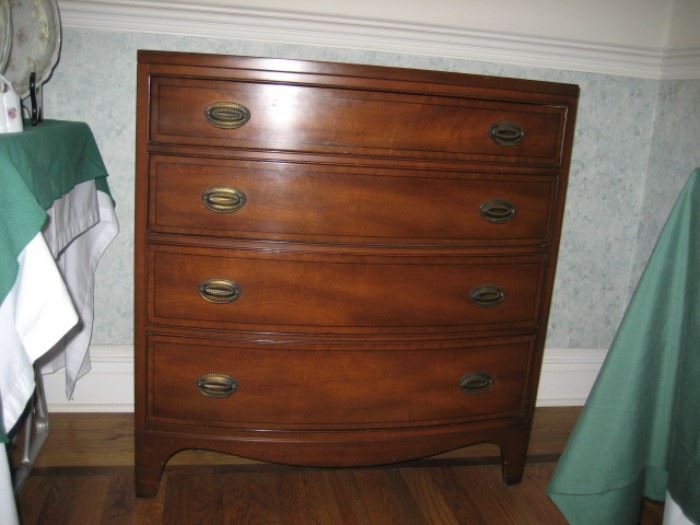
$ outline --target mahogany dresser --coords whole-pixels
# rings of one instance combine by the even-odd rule
[[[522,478],[540,369],[555,268],[579,88],[570,85],[449,73],[318,62],[143,51],[138,56],[135,267],[136,463],[137,494],[154,495],[164,463],[179,449],[200,448],[293,465],[346,466],[392,463],[431,455],[479,442],[491,442],[501,446],[504,480],[514,484]]]

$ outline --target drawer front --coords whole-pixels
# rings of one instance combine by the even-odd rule
[[[152,77],[151,88],[150,142],[189,144],[255,149],[461,160],[490,159],[559,165],[566,112],[565,107],[543,104],[501,102],[488,100],[319,86]]]
[[[330,240],[337,239],[355,242],[427,243],[528,241],[535,243],[545,242],[549,235],[550,212],[557,179],[553,177],[464,175],[368,169],[273,162],[232,161],[178,157],[154,156],[151,161],[151,183],[150,230],[158,232],[189,233],[250,238]]]
[[[148,346],[149,365],[148,408],[149,418],[194,424],[248,427],[261,429],[383,427],[425,425],[487,417],[497,417],[518,414],[521,409],[530,363],[532,339],[523,337],[504,342],[477,345],[473,342],[451,348],[384,350],[322,348],[317,344],[308,349],[285,349],[269,344],[252,345],[156,336],[150,339]]]
[[[149,303],[150,321],[160,323],[208,327],[282,331],[304,331],[314,327],[318,329],[352,329],[356,331],[371,327],[397,330],[452,329],[524,326],[531,327],[535,325],[539,302],[539,292],[544,266],[544,256],[442,257],[360,256],[345,255],[272,253],[250,251],[156,246],[150,250],[149,278],[152,297]]]

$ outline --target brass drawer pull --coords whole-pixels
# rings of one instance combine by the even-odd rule
[[[209,124],[220,129],[235,129],[243,126],[249,121],[251,114],[249,110],[243,105],[232,102],[219,101],[209,105],[204,112],[206,118]]]
[[[238,385],[236,381],[228,375],[219,373],[210,373],[200,376],[197,380],[196,384],[197,388],[201,394],[208,397],[221,398],[229,397],[236,392]]]
[[[480,307],[493,307],[503,302],[505,298],[505,294],[503,290],[497,286],[493,285],[481,285],[481,286],[471,289],[469,293],[470,301]]]
[[[492,377],[485,373],[478,372],[476,373],[467,374],[461,377],[459,383],[459,388],[466,394],[483,392],[489,389],[494,382]]]
[[[525,135],[524,130],[516,124],[509,122],[497,122],[491,126],[488,133],[491,140],[497,144],[505,146],[509,146],[517,144],[521,142]]]
[[[202,282],[199,286],[199,293],[202,298],[212,303],[219,304],[226,304],[231,303],[238,299],[241,293],[240,286],[236,283],[226,279],[212,278]]]
[[[488,222],[498,224],[507,222],[513,219],[516,213],[516,209],[514,205],[508,201],[495,198],[486,200],[480,205],[479,210],[480,215]]]
[[[201,199],[204,206],[211,211],[218,213],[229,213],[234,212],[242,208],[246,203],[246,195],[242,191],[232,187],[214,187],[206,190],[202,193]]]

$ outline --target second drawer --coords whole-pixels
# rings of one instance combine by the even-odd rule
[[[506,255],[485,257],[450,256],[423,256],[330,254],[321,252],[283,253],[237,249],[224,249],[152,245],[149,250],[149,320],[154,323],[215,328],[286,332],[351,331],[453,331],[535,326],[540,301],[539,292],[545,268],[545,257],[541,255],[521,256]]]
[[[149,230],[157,232],[188,233],[233,237],[324,241],[338,239],[345,242],[423,244],[445,244],[456,242],[490,244],[508,242],[544,243],[550,238],[554,193],[557,186],[557,177],[494,174],[454,173],[427,170],[419,171],[297,164],[288,162],[239,161],[154,155],[151,159]]]

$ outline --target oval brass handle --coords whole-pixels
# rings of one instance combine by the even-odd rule
[[[241,293],[240,286],[236,283],[226,279],[216,278],[212,278],[202,282],[199,286],[199,293],[201,297],[209,302],[217,304],[226,304],[231,303],[238,299]]]
[[[242,191],[232,187],[215,187],[206,189],[202,194],[201,199],[204,206],[211,211],[218,213],[229,213],[234,212],[242,208],[246,203],[247,199],[246,195]]]
[[[481,285],[470,290],[469,295],[471,302],[481,307],[493,307],[503,302],[505,298],[505,293],[501,288],[495,285]]]
[[[196,386],[200,393],[207,397],[222,398],[228,397],[235,393],[238,387],[237,382],[231,377],[225,374],[217,373],[209,373],[199,377],[196,382]]]
[[[204,113],[208,123],[215,127],[223,129],[235,129],[243,126],[249,121],[251,114],[247,107],[234,102],[219,101],[209,105],[205,108]]]
[[[467,374],[460,378],[459,387],[464,393],[479,393],[488,390],[494,382],[492,377],[488,374],[480,372]]]
[[[488,133],[491,140],[497,144],[505,146],[509,146],[517,144],[523,140],[525,133],[523,129],[516,124],[509,122],[497,122],[491,126]]]
[[[508,201],[495,198],[486,200],[480,205],[479,210],[480,215],[488,222],[493,223],[504,223],[513,219],[516,213],[516,209],[514,205]]]

